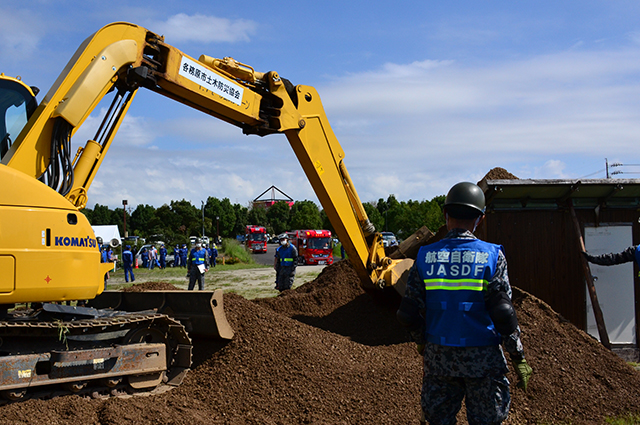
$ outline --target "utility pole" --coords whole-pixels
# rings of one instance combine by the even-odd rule
[[[202,209],[201,207],[202,215],[202,237],[206,236],[205,235],[204,217],[204,201],[200,201],[202,202]]]
[[[123,200],[122,202],[123,206],[123,212],[124,230],[124,236],[125,238],[128,237],[127,229],[126,224],[126,208],[128,203],[127,200]]]

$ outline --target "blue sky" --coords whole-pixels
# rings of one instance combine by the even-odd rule
[[[0,71],[41,88],[40,101],[82,40],[109,22],[128,21],[165,35],[165,41],[193,57],[205,54],[215,57],[230,56],[262,72],[274,70],[295,84],[312,85],[318,90],[333,129],[346,154],[345,162],[362,200],[371,202],[394,193],[399,200],[425,200],[444,193],[457,181],[479,181],[491,168],[502,167],[521,178],[553,179],[604,178],[605,158],[611,163],[637,164],[640,128],[640,3],[633,1],[522,1],[382,2],[305,1],[257,2],[202,1],[180,2],[67,1],[28,1],[0,6]],[[239,129],[141,89],[89,192],[89,207],[97,203],[117,208],[125,198],[130,205],[149,204],[158,207],[173,200],[186,199],[197,205],[211,195],[245,205],[273,184],[295,199],[318,201],[284,136],[243,136]],[[95,113],[74,137],[74,147],[81,145],[94,134]],[[638,167],[626,166],[615,169],[626,172],[614,177],[635,178]]]

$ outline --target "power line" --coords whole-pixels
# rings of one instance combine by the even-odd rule
[[[594,175],[597,174],[601,173],[605,171],[605,169],[600,169],[602,170],[599,170],[595,172],[578,178],[579,179],[583,179]]]

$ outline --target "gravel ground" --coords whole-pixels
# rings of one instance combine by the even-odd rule
[[[247,299],[252,299],[260,297],[272,297],[279,294],[275,289],[275,270],[271,267],[223,270],[221,266],[210,269],[205,275],[205,290],[224,289],[226,293],[236,293]],[[179,289],[187,289],[188,283],[186,276],[186,269],[175,269],[169,268],[165,270],[153,269],[155,270],[135,269],[136,284],[148,282],[163,282],[170,283]],[[296,288],[315,279],[326,266],[306,265],[297,267],[293,288]],[[123,270],[119,270],[114,273],[112,272],[108,281],[108,289],[113,290],[121,289],[132,284],[125,284]]]

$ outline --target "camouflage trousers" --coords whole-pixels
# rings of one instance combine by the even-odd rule
[[[505,376],[474,378],[453,377],[430,375],[424,375],[421,403],[425,418],[430,425],[455,425],[457,414],[461,408],[462,399],[465,399],[468,421],[469,425],[487,425],[500,424],[507,418],[510,404],[509,382]]]

